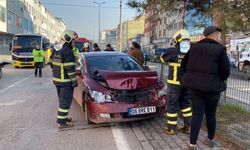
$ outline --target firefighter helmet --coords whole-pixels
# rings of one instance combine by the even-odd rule
[[[190,40],[190,35],[188,31],[184,29],[178,31],[174,34],[173,39],[176,44],[182,42],[184,40]]]
[[[74,31],[70,30],[66,30],[62,33],[61,38],[64,42],[68,42],[69,43],[73,40],[78,38],[78,34]]]

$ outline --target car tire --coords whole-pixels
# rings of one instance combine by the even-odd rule
[[[84,111],[85,119],[87,124],[94,124],[90,121],[89,117],[89,113],[86,102],[85,101],[83,105],[84,105],[84,109],[83,107]],[[84,101],[88,98],[87,97],[85,94],[85,100]]]
[[[242,73],[243,71],[243,76],[245,80],[250,80],[250,65],[247,65],[243,66]]]

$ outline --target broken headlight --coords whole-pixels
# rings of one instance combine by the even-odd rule
[[[106,95],[100,92],[96,91],[94,91],[94,90],[90,92],[90,94],[93,100],[97,103],[101,103],[112,102],[112,100],[110,95]]]
[[[160,90],[158,92],[158,97],[164,96],[168,94],[166,94],[167,92],[167,86],[165,86]]]

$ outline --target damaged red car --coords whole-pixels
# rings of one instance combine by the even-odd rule
[[[101,123],[122,122],[145,119],[165,113],[166,99],[164,85],[158,78],[157,72],[151,71],[146,67],[141,66],[134,58],[126,54],[111,52],[90,52],[88,53],[83,53],[77,56],[76,70],[77,74],[78,86],[74,91],[74,98],[82,107],[85,112],[85,116],[87,123]]]

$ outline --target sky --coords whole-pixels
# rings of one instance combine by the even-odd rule
[[[119,8],[120,0],[64,0],[40,0],[41,3],[55,16],[63,18],[65,20],[68,29],[74,30],[82,37],[88,37],[86,38],[97,40],[98,38],[98,9],[97,4],[92,3],[95,1],[98,2],[104,2],[106,3],[102,5],[101,12],[101,30],[107,29],[111,29],[116,28],[119,23],[119,18],[120,10]],[[132,9],[128,8],[126,4],[128,0],[123,0],[123,11],[122,20],[125,21],[134,18],[136,15],[136,11]],[[75,6],[76,5],[81,5],[81,7]],[[70,5],[75,5],[73,6],[68,6]]]

